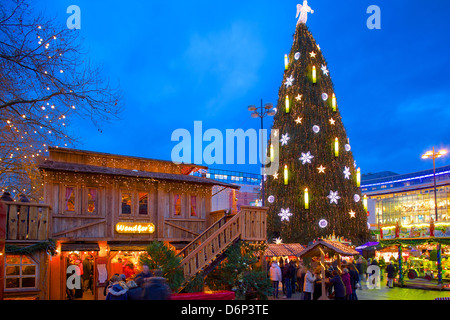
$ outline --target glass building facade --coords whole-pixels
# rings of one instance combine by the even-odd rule
[[[395,175],[376,179],[366,180],[362,180],[361,192],[369,197],[371,201],[375,216],[375,223],[379,226],[396,224],[397,222],[402,225],[429,223],[432,219],[436,221],[435,203],[434,182],[433,170],[426,170],[424,171],[401,175]],[[450,166],[436,168],[437,221],[450,221]]]

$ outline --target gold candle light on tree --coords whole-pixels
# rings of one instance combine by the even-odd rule
[[[317,79],[316,68],[314,65],[312,68],[312,82],[315,83],[316,83]]]
[[[336,136],[334,143],[334,153],[335,157],[338,157],[339,155],[339,141],[337,137]]]
[[[333,112],[336,112],[336,97],[334,93],[333,92],[332,99],[332,108]]]
[[[271,162],[274,162],[275,155],[274,154],[274,148],[272,143],[270,146],[270,158]]]
[[[288,169],[286,164],[284,167],[284,184],[287,185],[288,185]]]
[[[367,212],[368,208],[368,204],[367,195],[364,195],[363,198],[363,205],[366,212]]]
[[[286,113],[289,113],[290,109],[290,104],[289,97],[290,96],[286,95],[285,103],[286,111],[285,109]]]
[[[285,54],[284,59],[285,66],[285,70],[287,70],[289,66],[289,59],[287,54]]]
[[[305,205],[305,209],[309,209],[309,192],[307,187],[304,191],[304,197]]]
[[[357,170],[356,177],[356,181],[357,187],[360,187],[361,181],[361,172],[359,167]]]

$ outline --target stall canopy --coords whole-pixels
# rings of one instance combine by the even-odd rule
[[[146,251],[147,247],[149,246],[149,242],[143,243],[122,243],[108,242],[109,250],[112,251]]]
[[[350,256],[359,255],[360,253],[351,247],[340,242],[331,240],[319,239],[302,251],[299,256],[302,258],[318,256],[321,256],[321,249],[325,254],[330,253],[332,254],[335,253],[345,256]]]
[[[380,243],[378,242],[368,242],[364,244],[355,248],[357,251],[361,253],[364,250],[375,250],[376,248]]]
[[[96,243],[62,243],[61,246],[61,251],[100,251],[99,245]]]
[[[304,250],[303,246],[299,244],[268,244],[268,246],[266,250],[265,251],[264,256],[268,257],[289,256],[294,256],[298,257],[300,253]]]

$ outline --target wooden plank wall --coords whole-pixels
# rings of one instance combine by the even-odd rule
[[[49,231],[49,216],[50,208],[48,205],[33,203],[9,202],[4,202],[7,216],[7,223],[6,230],[7,228],[6,240],[48,240]]]
[[[78,174],[74,173],[54,174],[50,173],[46,177],[44,188],[45,201],[57,209],[52,211],[51,237],[56,239],[77,240],[137,241],[150,241],[154,240],[167,241],[190,241],[207,228],[207,220],[211,207],[211,197],[212,187],[206,186],[192,185],[192,188],[186,188],[186,184],[166,181],[162,183],[154,180],[147,180],[143,181],[137,178],[127,178],[125,182],[115,177],[103,176],[99,178],[94,175]],[[115,225],[119,222],[153,223],[156,229],[154,234],[120,234],[115,231]],[[94,214],[87,212],[87,188],[96,188],[98,193],[98,212]],[[121,214],[121,202],[122,192],[131,192],[133,201],[132,214]],[[138,214],[138,192],[147,192],[149,197],[149,207],[147,216]],[[66,187],[73,187],[75,191],[75,212],[67,212],[65,203]],[[174,194],[181,194],[181,215],[176,216],[174,212]],[[196,195],[197,216],[190,216],[190,195]]]

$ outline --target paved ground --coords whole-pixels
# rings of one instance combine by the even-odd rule
[[[357,289],[357,295],[359,300],[433,300],[439,297],[450,297],[450,291],[425,290],[421,289],[409,288],[402,288],[398,287],[390,288],[383,286],[379,289]],[[281,293],[279,300],[300,300],[300,293],[294,293],[291,299],[284,299],[280,297],[284,296]],[[273,298],[271,297],[268,299],[273,300]]]

